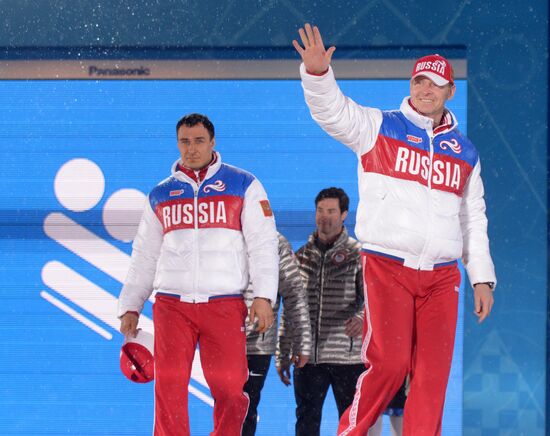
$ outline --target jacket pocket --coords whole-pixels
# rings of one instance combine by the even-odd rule
[[[387,202],[387,192],[377,192],[366,200],[366,222],[370,229],[372,229],[372,225],[376,223],[386,208]]]

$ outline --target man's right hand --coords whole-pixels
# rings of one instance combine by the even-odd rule
[[[320,75],[325,73],[328,69],[331,61],[332,55],[336,49],[333,45],[326,51],[319,29],[315,26],[312,27],[309,23],[306,23],[304,27],[299,29],[299,33],[302,41],[303,47],[295,40],[292,41],[293,45],[300,55],[307,71],[312,74]]]
[[[290,369],[291,363],[294,363],[294,367],[301,368],[305,366],[309,360],[309,355],[301,355],[293,355],[290,359],[286,358],[282,359],[277,367],[277,371],[280,378],[283,383],[287,386],[291,384],[290,380],[291,378]]]
[[[137,333],[137,328],[139,316],[136,312],[127,312],[121,317],[121,321],[120,332],[125,336],[136,337]]]
[[[302,368],[308,363],[309,359],[309,355],[298,354],[298,355],[293,356],[291,360],[294,362],[295,367],[300,368]]]

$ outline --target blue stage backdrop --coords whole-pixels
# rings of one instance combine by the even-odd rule
[[[0,193],[0,265],[3,302],[0,308],[0,354],[2,380],[1,434],[150,435],[153,421],[153,384],[139,385],[127,381],[118,370],[121,341],[116,314],[117,297],[127,269],[131,245],[145,196],[152,187],[169,175],[170,166],[177,157],[175,122],[187,112],[207,113],[217,127],[217,148],[225,161],[253,172],[264,184],[271,200],[279,229],[297,250],[314,228],[314,197],[320,189],[330,186],[343,187],[351,197],[352,210],[347,225],[352,233],[357,199],[356,175],[357,163],[353,153],[327,136],[311,119],[303,98],[301,86],[297,80],[117,81],[0,81],[2,100],[2,189]],[[282,386],[272,365],[262,397],[258,435],[294,434],[294,390]],[[339,82],[346,93],[360,103],[387,109],[396,108],[408,91],[408,80],[352,80]],[[461,309],[452,374],[447,394],[443,431],[445,436],[462,435],[462,313]],[[212,402],[199,365],[195,366],[190,388],[190,415],[193,435],[207,435],[211,429]],[[457,96],[450,105],[466,131],[466,82],[459,80]],[[329,396],[324,410],[322,434],[335,435],[337,416],[333,398]],[[148,303],[140,324],[145,329],[151,329],[151,307]]]

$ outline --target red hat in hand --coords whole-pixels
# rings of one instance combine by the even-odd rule
[[[123,374],[130,380],[137,383],[146,383],[154,380],[154,339],[153,335],[140,329],[135,338],[126,337],[120,353],[120,367]]]

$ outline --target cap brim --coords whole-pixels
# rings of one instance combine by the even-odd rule
[[[424,76],[431,80],[433,82],[438,86],[443,86],[449,83],[450,82],[440,76],[432,72],[426,71],[428,72],[424,71],[416,74],[411,78],[411,80],[415,78],[420,76]]]

